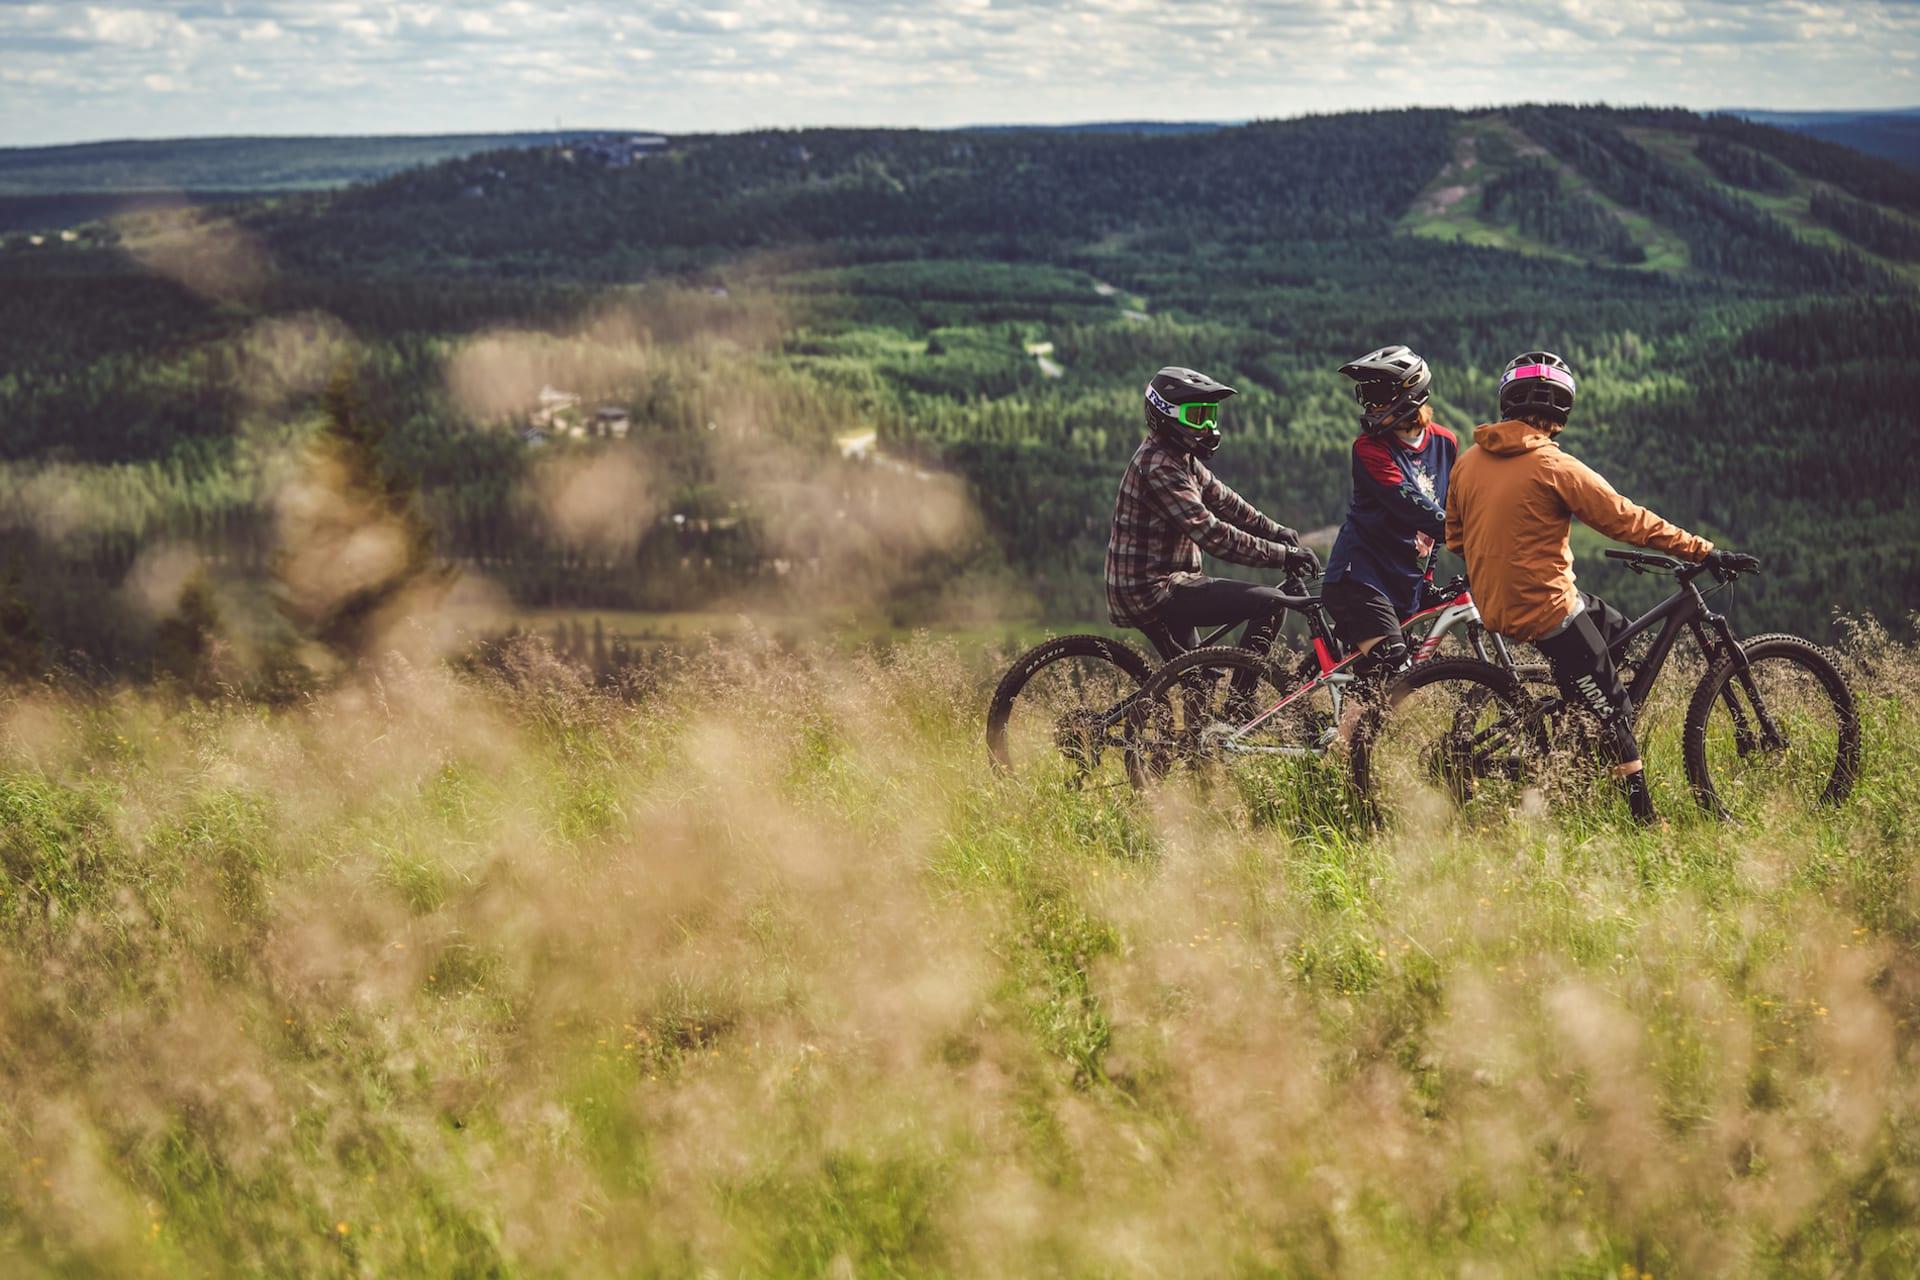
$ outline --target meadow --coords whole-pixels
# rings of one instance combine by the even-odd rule
[[[1920,1264],[1920,1118],[1915,1107],[1920,911],[1909,859],[1920,824],[1919,654],[1868,629],[1846,651],[1867,722],[1867,774],[1846,808],[1726,827],[1688,812],[1673,744],[1650,742],[1670,830],[1643,834],[1601,800],[1491,829],[1366,833],[1325,778],[1169,788],[1145,797],[993,777],[979,735],[995,654],[926,636],[853,648],[744,635],[667,649],[601,686],[531,642],[471,670],[389,656],[276,706],[164,684],[89,689],[42,679],[0,693],[0,1260],[11,1275],[1911,1275]]]
[[[1908,1276],[1920,1270],[1920,1117],[1914,1108],[1920,908],[1908,861],[1919,821],[1913,400],[1920,179],[1823,143],[1690,113],[1518,108],[1309,118],[1180,137],[821,130],[685,138],[640,165],[602,167],[555,147],[501,151],[329,192],[135,214],[0,245],[0,876],[0,1275]],[[1100,565],[1116,476],[1138,439],[1140,378],[1176,359],[1238,384],[1223,475],[1286,523],[1324,533],[1345,508],[1353,410],[1338,362],[1397,338],[1434,359],[1443,420],[1468,428],[1508,355],[1545,341],[1582,370],[1573,448],[1642,500],[1768,566],[1718,601],[1743,633],[1789,627],[1838,644],[1864,708],[1867,771],[1844,808],[1717,824],[1692,812],[1675,735],[1689,677],[1667,675],[1644,725],[1665,830],[1636,830],[1612,796],[1572,778],[1547,811],[1469,830],[1439,812],[1386,836],[1366,828],[1333,765],[1176,782],[1146,795],[992,774],[981,737],[989,690],[1014,647],[1103,610]],[[1633,610],[1657,594],[1579,533],[1582,584]],[[1138,173],[1203,150],[1219,178],[1204,205],[1138,182]]]

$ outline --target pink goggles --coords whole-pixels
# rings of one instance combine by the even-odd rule
[[[1504,373],[1499,384],[1502,387],[1513,381],[1524,379],[1542,379],[1563,386],[1571,392],[1575,390],[1575,380],[1569,372],[1543,364],[1530,364],[1516,367]]]

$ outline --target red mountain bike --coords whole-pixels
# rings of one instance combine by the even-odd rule
[[[987,743],[996,768],[1011,775],[1060,770],[1072,786],[1143,784],[1194,752],[1213,750],[1236,754],[1320,754],[1343,713],[1354,658],[1336,640],[1320,597],[1308,594],[1303,580],[1291,577],[1282,584],[1282,607],[1304,617],[1311,650],[1304,655],[1276,646],[1269,655],[1218,643],[1241,623],[1217,628],[1196,647],[1160,666],[1132,645],[1099,635],[1069,635],[1047,641],[1020,656],[998,684],[988,711]],[[1481,660],[1511,667],[1505,644],[1482,627],[1470,596],[1458,579],[1438,593],[1439,602],[1413,615],[1405,623],[1418,660],[1429,660],[1456,632]],[[1231,708],[1254,723],[1228,724],[1220,718]],[[1167,690],[1180,688],[1179,708],[1171,710]],[[1134,738],[1150,734],[1135,750]]]
[[[1305,616],[1311,651],[1296,658],[1292,653],[1255,654],[1239,647],[1197,648],[1159,667],[1130,706],[1125,749],[1129,779],[1137,786],[1145,786],[1180,768],[1203,769],[1219,764],[1322,757],[1336,740],[1356,679],[1352,670],[1361,654],[1344,650],[1334,634],[1321,597],[1301,594],[1290,583],[1287,607]],[[1433,660],[1449,636],[1459,632],[1475,660],[1507,671],[1514,667],[1504,640],[1485,630],[1463,579],[1456,579],[1434,594],[1435,602],[1402,621],[1417,665]]]

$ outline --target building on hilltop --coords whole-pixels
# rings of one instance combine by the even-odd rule
[[[591,161],[607,167],[619,168],[626,167],[652,156],[663,153],[670,149],[669,138],[656,134],[633,134],[629,135],[604,135],[577,140],[560,152],[564,157]]]

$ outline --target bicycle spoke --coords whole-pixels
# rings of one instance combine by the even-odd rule
[[[1137,764],[1145,776],[1160,777],[1172,771],[1210,777],[1221,776],[1247,782],[1322,756],[1333,724],[1330,695],[1324,686],[1303,687],[1297,674],[1247,655],[1215,650],[1214,655],[1170,666],[1141,709],[1132,731]]]
[[[1038,670],[1021,690],[1008,715],[1005,727],[1006,749],[1012,769],[1027,778],[1052,777],[1067,785],[1090,788],[1124,784],[1122,704],[1136,689],[1130,676],[1112,664],[1091,656],[1077,655],[1060,659]]]
[[[1526,801],[1527,793],[1539,786],[1538,724],[1529,715],[1512,712],[1484,686],[1469,680],[1440,680],[1403,692],[1391,710],[1374,718],[1366,746],[1366,782],[1375,811],[1389,824],[1440,823],[1459,818],[1475,824],[1498,821]]]

